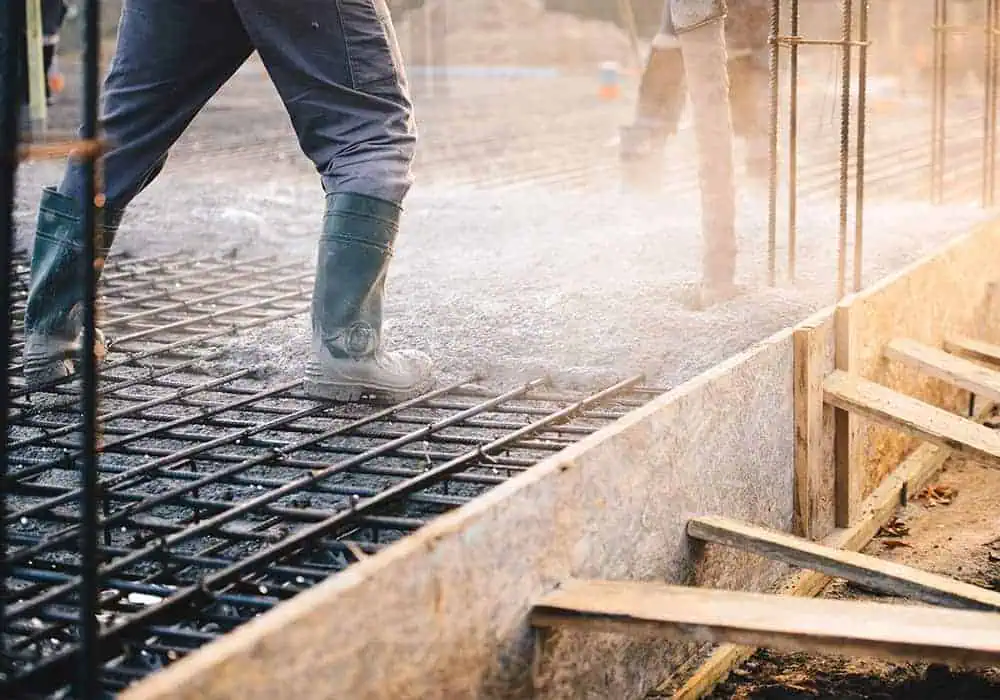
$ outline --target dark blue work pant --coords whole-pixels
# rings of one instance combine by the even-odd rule
[[[104,87],[102,129],[111,146],[104,159],[104,186],[108,210],[121,212],[161,171],[169,150],[203,106],[256,49],[283,101],[303,150],[316,166],[326,192],[356,193],[400,203],[410,188],[415,136],[411,104],[397,41],[385,0],[126,0],[122,10],[117,46]],[[70,163],[58,191],[80,201],[83,185],[82,166]],[[248,178],[259,179],[263,173],[248,172]]]

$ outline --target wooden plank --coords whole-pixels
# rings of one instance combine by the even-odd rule
[[[47,80],[44,67],[42,5],[40,0],[25,0],[25,30],[28,86],[29,90],[29,117],[32,130],[37,131],[43,131],[47,124],[48,112],[45,87]]]
[[[858,522],[850,528],[836,530],[821,541],[830,548],[854,551],[864,548],[881,528],[908,499],[908,495],[921,491],[940,470],[951,454],[951,450],[932,444],[926,443],[919,447],[891,474],[885,478],[879,486],[864,502]],[[710,692],[727,677],[731,670],[749,658],[756,652],[757,648],[731,644],[722,644],[712,654],[672,696],[672,700],[699,700]],[[811,571],[801,571],[789,577],[779,589],[779,593],[802,597],[812,597],[820,594],[832,579],[827,574]],[[976,418],[981,421],[991,414],[994,404],[988,403]]]
[[[827,402],[839,408],[857,413],[887,426],[956,451],[987,466],[1000,467],[1000,434],[972,421],[864,379],[849,376],[839,371],[831,374],[824,380],[824,393]]]
[[[857,453],[859,426],[858,417],[836,406],[835,417],[835,445],[834,449],[835,469],[835,523],[837,527],[849,527],[855,522],[862,497],[864,480],[864,466]],[[851,311],[852,307],[849,299],[838,304],[835,313],[835,366],[838,371],[849,374],[855,371],[857,360],[857,345]]]
[[[1000,346],[982,341],[964,337],[945,338],[944,347],[947,352],[975,360],[996,364],[1000,364]]]
[[[751,644],[778,650],[865,657],[876,656],[891,660],[928,661],[967,666],[989,666],[1000,664],[1000,614],[919,606],[804,598],[665,585],[660,583],[605,581],[569,581],[534,605],[530,617],[531,624],[538,629],[570,629],[635,636]]]
[[[886,348],[886,356],[890,359],[898,361],[974,394],[995,401],[1000,401],[1000,373],[964,358],[910,339],[894,339]]]
[[[1000,610],[1000,594],[974,585],[856,552],[845,551],[823,546],[792,535],[744,523],[731,518],[709,516],[696,518],[688,522],[687,533],[695,539],[740,549],[791,565],[816,571],[857,583],[886,594],[916,599],[930,604],[958,608],[995,611]]]
[[[794,364],[795,457],[794,508],[793,530],[807,539],[814,538],[815,513],[816,507],[813,496],[814,485],[820,478],[823,465],[823,416],[824,408],[822,384],[824,372],[822,339],[808,327],[800,327],[793,332]]]

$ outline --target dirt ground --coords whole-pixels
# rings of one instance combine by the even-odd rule
[[[935,492],[916,499],[899,511],[897,519],[865,549],[866,553],[995,590],[1000,591],[1000,478],[1000,472],[953,458],[931,487]],[[739,668],[708,697],[713,700],[986,700],[1000,697],[1000,668],[972,670],[925,664],[895,664],[878,660],[786,654],[763,650]],[[879,595],[836,579],[827,590],[826,597],[900,603],[907,601]]]

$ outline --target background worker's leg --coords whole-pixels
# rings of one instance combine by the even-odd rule
[[[46,79],[45,89],[47,99],[51,97],[51,86],[49,81],[50,73],[59,40],[59,33],[67,11],[64,0],[42,0],[41,4],[42,16],[43,50],[43,66]]]
[[[669,3],[667,1],[660,30],[654,40],[640,80],[635,121],[620,130],[620,156],[626,180],[634,185],[654,186],[660,179],[655,175],[663,170],[662,157],[667,139],[676,133],[686,100],[684,62],[679,42],[674,32]]]
[[[111,147],[102,162],[106,203],[98,248],[101,256],[110,248],[125,206],[161,171],[169,149],[204,104],[247,58],[252,49],[229,0],[127,0],[123,8],[116,52],[104,86],[102,130]],[[80,213],[84,196],[83,165],[70,161],[59,189],[47,188],[42,195],[32,261],[32,276],[25,316],[26,337],[26,377],[30,383],[65,376],[70,367],[52,357],[70,351],[79,331],[78,307],[82,297],[82,260],[83,232]]]
[[[730,3],[726,26],[726,36],[729,59],[730,94],[734,134],[744,140],[746,148],[746,165],[749,175],[760,178],[766,178],[768,174],[769,151],[768,146],[768,84],[769,62],[767,39],[769,32],[769,13],[768,0],[738,0]]]
[[[703,276],[700,298],[701,305],[706,306],[736,294],[735,273],[737,249],[735,227],[735,190],[733,174],[733,131],[729,95],[729,81],[724,23],[721,16],[723,3],[713,0],[700,0],[697,7],[693,0],[675,0],[675,9],[684,8],[674,14],[674,23],[679,33],[683,52],[698,146],[700,187],[702,204],[703,256]]]
[[[369,390],[397,398],[421,391],[430,379],[430,361],[423,354],[407,351],[387,352],[382,349],[382,304],[387,271],[399,225],[401,205],[412,183],[411,170],[416,134],[400,52],[385,0],[295,0],[234,0],[247,31],[265,63],[289,113],[302,148],[319,170],[327,197],[313,300],[313,360],[307,368],[307,390],[322,396],[350,400]]]

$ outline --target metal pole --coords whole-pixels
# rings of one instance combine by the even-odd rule
[[[412,71],[411,82],[414,92],[419,92],[425,90],[430,81],[425,73],[432,68],[428,65],[427,26],[429,12],[426,6],[410,8],[409,21],[409,34],[410,58],[412,65],[423,69],[424,75],[419,71]]]
[[[846,295],[847,233],[850,129],[851,109],[851,43],[853,26],[853,0],[842,0],[842,38],[843,44],[841,48],[842,63],[841,68],[841,82],[840,163],[839,190],[840,214],[838,246],[837,296],[838,300]]]
[[[619,17],[622,22],[627,33],[630,44],[631,53],[630,57],[633,62],[633,68],[640,74],[643,68],[642,53],[640,47],[638,33],[638,29],[633,7],[632,0],[618,0]]]
[[[932,122],[931,175],[930,195],[932,203],[939,204],[943,202],[943,173],[945,162],[946,116],[946,100],[947,40],[946,27],[948,19],[947,0],[935,0],[935,8],[933,32]]]
[[[856,149],[855,218],[853,276],[853,292],[861,291],[863,276],[863,247],[865,168],[865,152],[867,109],[867,84],[869,25],[869,0],[862,0],[859,15],[859,68]]]
[[[790,77],[788,165],[788,272],[788,280],[794,281],[796,274],[797,237],[797,169],[799,117],[798,112],[799,70],[799,45],[794,40],[790,48]],[[800,13],[799,0],[791,0],[791,16],[790,31],[793,38],[798,38],[800,25]]]
[[[86,699],[97,698],[100,690],[101,653],[99,647],[99,569],[100,561],[98,547],[99,519],[98,459],[97,455],[98,427],[97,365],[94,352],[96,320],[96,240],[99,224],[96,210],[99,200],[96,154],[90,152],[84,163],[84,200],[81,204],[84,235],[83,260],[83,341],[81,350],[83,434],[81,469],[81,559],[82,569],[80,634],[82,651],[79,673],[80,697]],[[84,52],[82,122],[81,137],[94,142],[98,136],[99,69],[100,47],[100,0],[86,0],[84,7],[84,23],[83,34]]]
[[[430,46],[431,59],[429,63],[432,71],[433,93],[435,97],[447,97],[449,93],[448,64],[446,40],[447,40],[447,7],[446,0],[440,0],[431,6],[429,18]]]
[[[988,108],[991,119],[990,129],[991,143],[988,166],[990,175],[989,192],[989,206],[995,205],[996,186],[996,148],[998,96],[998,75],[1000,71],[998,67],[998,60],[1000,52],[1000,0],[992,0],[992,11],[988,20],[990,28],[992,55],[991,59],[990,90],[990,102]]]
[[[46,82],[47,78],[44,71],[42,25],[41,0],[25,0],[26,7],[27,72],[29,91],[29,108],[32,132],[43,132],[46,126],[47,116],[46,91]]]
[[[0,29],[0,46],[3,50],[3,63],[0,68],[0,161],[0,226],[3,230],[2,262],[3,266],[0,282],[0,304],[2,319],[0,323],[3,339],[0,343],[0,383],[4,401],[0,416],[0,430],[6,447],[9,439],[9,414],[11,342],[12,338],[11,287],[13,276],[14,220],[20,108],[22,103],[20,72],[20,38],[25,26],[25,4],[7,1]],[[6,652],[6,617],[5,610],[7,571],[6,494],[0,491],[0,653]],[[0,460],[0,480],[6,480],[8,467],[6,457]]]
[[[776,283],[777,202],[778,180],[779,96],[779,62],[780,6],[781,0],[772,0],[770,7],[769,56],[769,89],[770,93],[769,126],[769,191],[768,214],[768,284],[773,287]]]
[[[997,86],[996,74],[997,30],[996,12],[999,3],[995,0],[986,0],[985,35],[984,110],[984,120],[982,194],[982,207],[992,207],[994,203],[995,187],[995,173]]]

